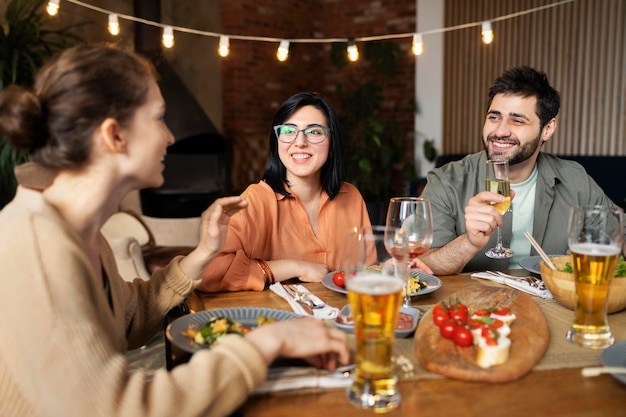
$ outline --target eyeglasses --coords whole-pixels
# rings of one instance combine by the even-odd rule
[[[303,132],[306,141],[312,144],[319,144],[325,141],[331,129],[321,126],[308,127],[304,129],[299,129],[292,125],[278,125],[273,127],[278,140],[284,143],[291,143],[295,141],[299,133]]]

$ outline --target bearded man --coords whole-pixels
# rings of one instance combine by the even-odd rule
[[[536,253],[523,234],[528,230],[548,254],[566,254],[568,249],[567,236],[570,206],[583,205],[615,205],[580,164],[541,152],[542,145],[553,137],[557,124],[556,118],[560,105],[559,93],[549,84],[546,74],[526,66],[509,69],[496,79],[489,91],[486,115],[482,135],[485,150],[433,170],[427,175],[427,184],[421,196],[431,200],[434,224],[434,239],[432,248],[420,258],[437,274],[444,275],[465,271],[518,269],[520,260]],[[504,201],[503,195],[485,191],[486,163],[487,159],[505,159],[509,161],[509,174],[512,200],[511,208],[501,216],[493,204]],[[496,244],[496,228],[500,225],[504,245],[513,249],[514,257],[507,259],[489,259],[484,252]]]

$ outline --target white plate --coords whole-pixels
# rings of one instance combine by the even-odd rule
[[[274,318],[278,321],[288,320],[300,317],[302,317],[292,312],[281,310],[265,308],[240,307],[236,308],[230,308],[206,310],[180,317],[169,324],[166,330],[166,336],[172,344],[186,352],[193,353],[199,350],[209,348],[211,345],[197,345],[194,341],[183,335],[184,331],[191,327],[199,328],[204,326],[211,317],[228,317],[232,320],[250,327],[255,327],[257,317],[262,316],[269,318]]]
[[[541,257],[537,255],[535,256],[531,256],[523,259],[519,261],[519,265],[527,271],[536,274],[540,275],[540,269],[539,264]],[[565,256],[563,255],[548,255],[549,258],[560,256]]]
[[[421,280],[427,284],[427,287],[420,290],[411,294],[412,297],[415,296],[426,294],[433,292],[440,288],[442,285],[442,281],[438,277],[419,271],[412,270],[411,272],[414,276],[418,276]],[[334,284],[332,278],[333,274],[338,271],[334,271],[325,275],[322,280],[322,284],[329,289],[343,294],[347,294],[345,287],[340,287]]]
[[[413,307],[404,307],[403,305],[400,309],[401,312],[408,314],[413,317],[412,327],[409,329],[396,329],[395,334],[396,338],[404,338],[408,336],[414,332],[418,324],[422,312],[418,309]],[[344,324],[339,322],[335,320],[334,324],[339,328],[348,333],[352,334],[354,331],[354,326],[351,324]],[[349,316],[351,311],[350,305],[348,304],[343,307],[338,317],[345,316]]]
[[[626,341],[621,341],[610,346],[602,351],[601,356],[601,361],[604,366],[618,366],[622,367],[626,366]],[[626,374],[612,374],[612,376],[621,382],[626,384]]]

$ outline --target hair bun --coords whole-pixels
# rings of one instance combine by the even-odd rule
[[[15,85],[10,85],[0,92],[0,135],[5,136],[14,147],[21,150],[26,150],[30,152],[44,145],[47,140],[47,130],[44,125],[43,115],[41,103],[34,93],[22,87]]]

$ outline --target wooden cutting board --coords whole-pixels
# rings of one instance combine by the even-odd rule
[[[481,308],[500,307],[509,307],[516,316],[516,320],[511,325],[511,345],[508,362],[485,369],[476,364],[477,347],[459,347],[452,341],[440,336],[438,327],[434,325],[432,318],[432,309],[427,312],[421,320],[414,339],[417,357],[422,366],[428,370],[451,378],[474,381],[501,382],[514,380],[526,374],[543,356],[549,344],[550,332],[545,318],[530,296],[515,289],[483,286],[472,286],[464,289],[454,295],[451,299],[457,298],[468,307],[470,314]]]

